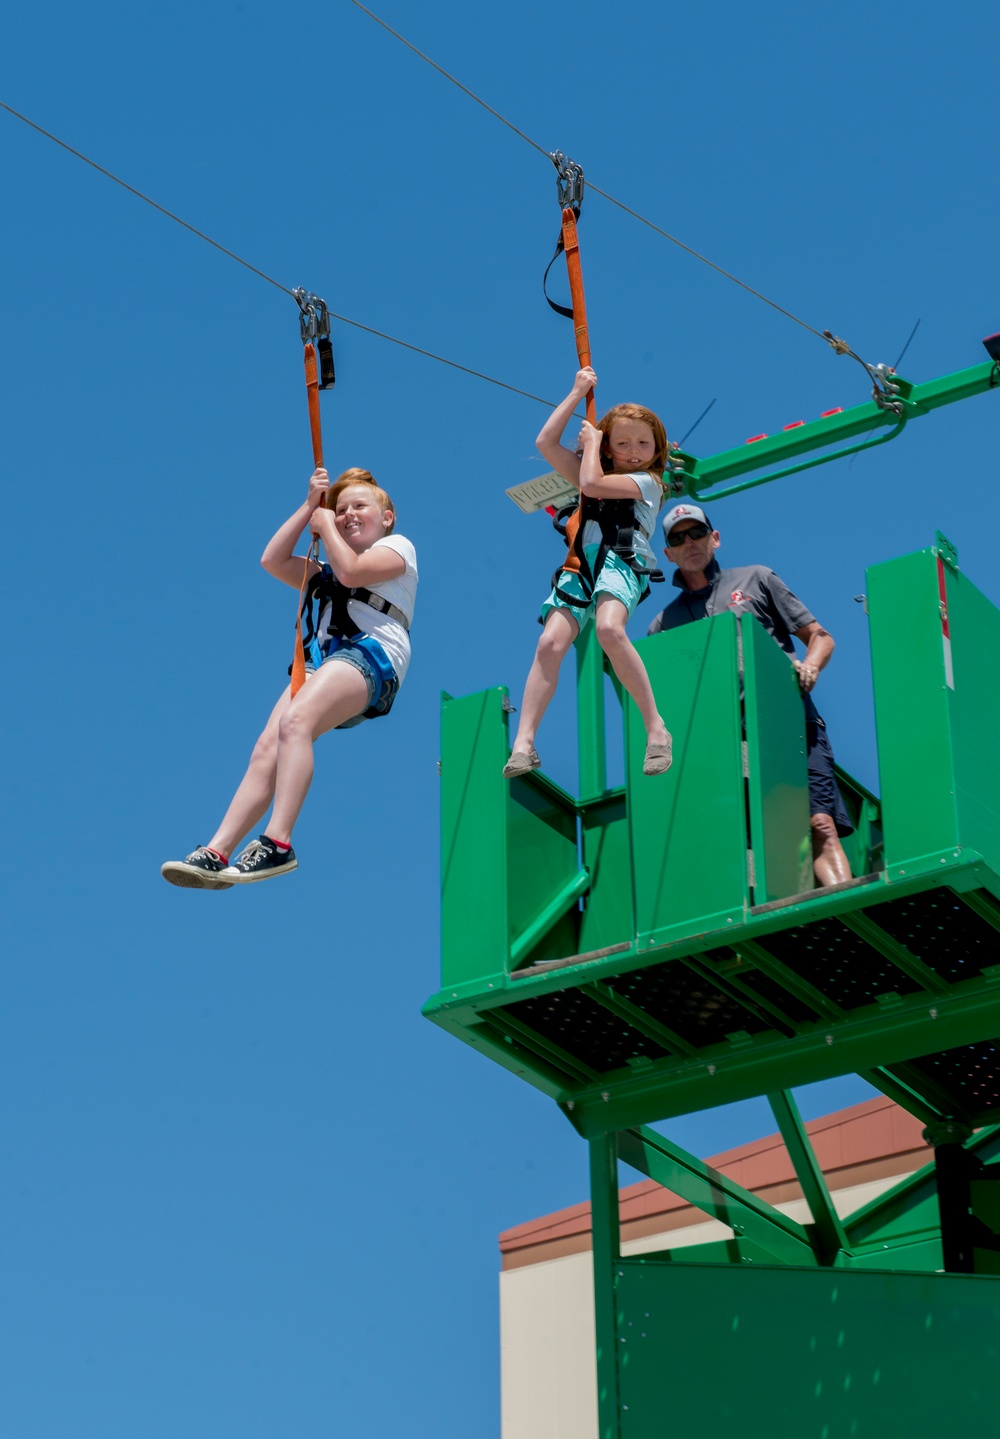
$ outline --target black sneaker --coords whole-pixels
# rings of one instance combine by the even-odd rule
[[[298,868],[294,851],[290,848],[281,851],[267,835],[261,835],[258,840],[251,841],[242,853],[229,867],[222,870],[222,874],[226,880],[235,883],[248,883],[284,874]]]
[[[181,861],[168,861],[161,866],[161,874],[171,884],[181,887],[216,889],[227,889],[232,887],[233,880],[221,877],[226,869],[226,863],[211,851],[201,846]]]

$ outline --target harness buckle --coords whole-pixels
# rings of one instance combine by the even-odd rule
[[[319,389],[332,388],[335,383],[335,371],[332,344],[330,337],[330,320],[329,313],[325,300],[299,286],[292,292],[300,310],[300,334],[304,345],[315,343],[320,366]]]
[[[582,204],[584,192],[584,173],[582,167],[569,159],[559,150],[549,153],[557,172],[557,193],[560,209],[571,208],[578,218]]]

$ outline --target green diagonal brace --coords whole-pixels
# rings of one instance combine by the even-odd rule
[[[805,1228],[730,1179],[674,1144],[656,1131],[645,1125],[619,1132],[619,1153],[622,1160],[702,1211],[732,1228],[738,1236],[746,1236],[780,1262],[802,1266],[816,1266],[817,1258]]]
[[[831,1264],[839,1252],[849,1252],[847,1237],[834,1205],[826,1182],[791,1092],[783,1089],[766,1096],[813,1217],[822,1263]]]
[[[517,966],[590,887],[591,880],[589,871],[584,867],[557,891],[533,921],[516,937],[511,946],[511,961],[513,966]]]

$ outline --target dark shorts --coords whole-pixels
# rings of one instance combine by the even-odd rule
[[[834,766],[834,759],[824,722],[806,722],[808,783],[811,814],[825,813],[834,818],[838,833],[841,837],[851,834],[854,828],[836,781]]]

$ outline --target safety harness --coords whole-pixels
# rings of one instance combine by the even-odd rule
[[[664,581],[663,573],[659,569],[646,567],[635,549],[635,501],[624,499],[600,499],[584,496],[580,503],[565,506],[553,517],[553,527],[565,538],[569,551],[567,562],[554,573],[552,583],[556,596],[566,604],[586,609],[592,600],[597,579],[609,554],[614,553],[639,577],[655,583]],[[592,565],[588,559],[583,544],[584,527],[591,520],[600,527],[601,540]],[[560,576],[566,569],[576,573],[586,598],[576,597],[560,585]],[[580,517],[571,537],[569,530],[570,522],[575,515]],[[649,593],[647,588],[640,597],[640,603]]]
[[[304,621],[302,632],[302,644],[306,651],[318,634],[325,606],[330,605],[329,632],[341,638],[350,639],[365,632],[354,622],[348,611],[348,602],[354,600],[366,605],[409,630],[409,620],[403,611],[383,596],[364,587],[347,587],[338,580],[329,565],[324,565],[309,581],[305,589],[301,614]]]
[[[584,609],[591,603],[596,581],[609,553],[614,553],[639,576],[655,582],[664,580],[659,569],[647,569],[635,550],[635,501],[626,499],[601,499],[582,496],[579,501],[564,507],[553,518],[553,526],[566,540],[568,554],[552,579],[556,595],[565,603]],[[557,197],[563,215],[557,246],[543,277],[543,292],[551,309],[573,321],[579,366],[583,368],[591,364],[589,339],[577,227],[584,191],[583,168],[566,158],[560,150],[549,154],[557,170]],[[547,278],[554,262],[565,253],[572,308],[558,304],[547,293]],[[582,542],[586,522],[596,521],[601,533],[600,547],[592,565],[588,562]],[[564,572],[577,574],[585,596],[582,600],[563,589],[558,581]],[[586,396],[586,419],[596,426],[595,394],[591,389]]]

